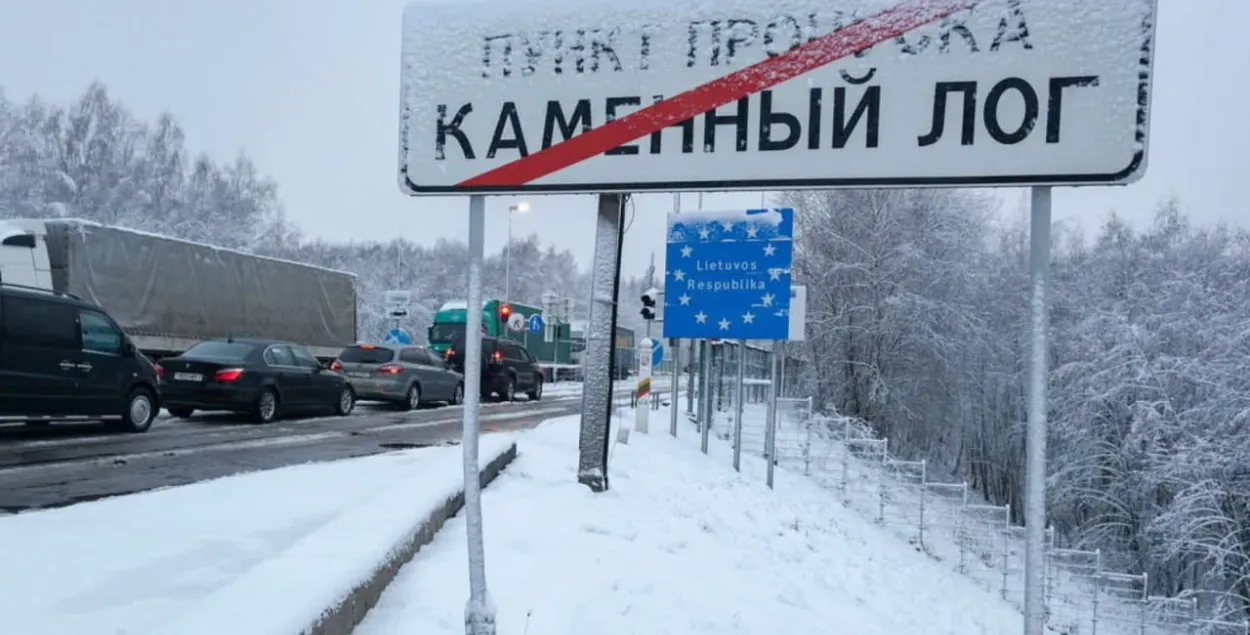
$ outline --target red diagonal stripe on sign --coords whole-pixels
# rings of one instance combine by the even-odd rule
[[[684,92],[534,153],[488,171],[459,183],[458,187],[493,187],[522,185],[612,149],[742,98],[767,89],[930,23],[971,8],[974,0],[923,0],[893,7],[826,34],[783,53]]]

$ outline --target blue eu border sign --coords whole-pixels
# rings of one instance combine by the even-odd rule
[[[793,245],[793,208],[774,208],[725,211],[687,211],[670,213],[668,217],[666,254],[665,305],[663,336],[667,338],[787,340],[789,333],[789,310]]]

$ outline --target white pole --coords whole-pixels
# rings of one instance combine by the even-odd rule
[[[1047,357],[1048,299],[1050,253],[1051,187],[1033,187],[1032,191],[1031,212],[1030,255],[1031,298],[1030,309],[1030,353],[1026,439],[1026,490],[1025,513],[1026,527],[1024,635],[1044,635],[1044,607],[1046,496],[1047,389],[1048,379]]]
[[[766,424],[766,447],[767,461],[766,484],[771,489],[774,484],[774,468],[777,460],[776,455],[777,400],[778,380],[778,341],[773,339],[771,350],[771,364],[768,406]]]
[[[650,337],[644,337],[639,346],[639,368],[636,389],[635,430],[645,434],[649,432],[649,421],[650,403],[643,400],[652,392],[652,357],[653,345]]]
[[[705,454],[709,452],[710,434],[710,429],[712,421],[710,379],[711,363],[710,365],[711,345],[707,340],[700,340],[700,383],[698,400],[700,405],[698,419],[700,423],[701,439],[701,451]]]
[[[481,393],[482,351],[481,333],[482,317],[482,269],[484,257],[485,229],[485,197],[480,195],[470,196],[467,303],[470,308],[466,317],[463,425],[462,437],[464,490],[470,589],[470,596],[465,608],[465,635],[494,635],[496,631],[494,606],[489,597],[486,578],[480,485],[479,456],[479,410]]]
[[[738,354],[736,359],[737,365],[735,397],[736,395],[734,430],[733,464],[735,471],[740,471],[740,464],[743,429],[743,419],[745,396],[744,391],[746,344],[747,340],[739,340]]]
[[[680,379],[680,371],[682,363],[680,340],[676,338],[672,338],[670,342],[673,358],[673,372],[671,373],[670,402],[670,434],[675,438],[678,434],[678,409],[677,400],[679,395]]]

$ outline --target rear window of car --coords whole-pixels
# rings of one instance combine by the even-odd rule
[[[196,344],[182,355],[192,357],[238,360],[246,358],[255,347],[251,344],[235,342],[217,341],[206,341]]]
[[[340,362],[359,363],[384,363],[392,361],[395,353],[394,349],[383,347],[365,347],[355,346],[344,349],[339,356]]]

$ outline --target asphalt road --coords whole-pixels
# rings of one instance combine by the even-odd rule
[[[407,412],[361,403],[351,416],[290,420],[264,426],[253,425],[235,416],[204,415],[185,420],[162,418],[145,434],[111,433],[100,424],[56,424],[42,427],[0,425],[0,514],[56,507],[246,472],[310,462],[356,457],[391,451],[459,442],[463,412],[461,407],[438,407]],[[547,419],[580,413],[581,396],[548,395],[542,401],[482,405],[481,422],[485,433],[526,429]],[[628,403],[628,388],[616,391],[617,403]]]

